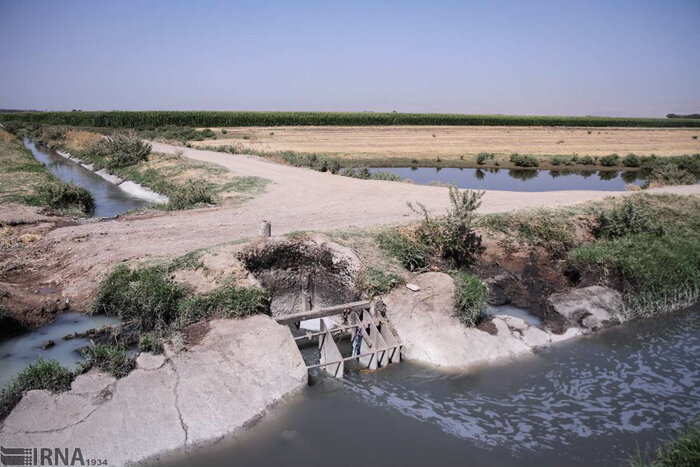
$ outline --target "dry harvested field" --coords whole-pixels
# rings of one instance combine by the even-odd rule
[[[599,128],[459,126],[373,126],[351,127],[328,126],[312,127],[292,127],[268,127],[226,128],[226,135],[219,129],[214,129],[218,139],[191,143],[197,147],[238,144],[254,150],[270,152],[287,150],[323,154],[331,154],[354,159],[393,158],[411,158],[420,159],[440,157],[447,159],[457,159],[463,155],[472,155],[482,152],[501,154],[516,153],[538,155],[550,155],[554,154],[604,156],[612,153],[667,156],[700,153],[700,138],[692,139],[700,134],[700,129]]]

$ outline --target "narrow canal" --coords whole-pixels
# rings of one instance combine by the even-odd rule
[[[259,424],[239,436],[164,462],[170,465],[260,465],[341,466],[505,465],[622,465],[638,447],[653,446],[669,434],[670,427],[693,421],[700,409],[700,307],[689,310],[630,323],[555,346],[516,363],[464,373],[451,374],[405,362],[370,374],[351,373],[343,380],[314,376],[313,384],[292,399],[273,409]]]
[[[489,169],[455,168],[407,167],[398,167],[394,168],[372,168],[371,171],[387,171],[422,185],[433,183],[452,184],[460,188],[534,192],[568,190],[590,190],[625,191],[627,184],[632,183],[640,186],[644,181],[640,176],[641,172],[595,171],[549,171],[529,169]]]
[[[149,206],[149,201],[131,195],[123,190],[118,186],[102,178],[79,164],[65,158],[49,148],[38,144],[26,138],[23,143],[32,153],[37,160],[44,164],[51,173],[64,182],[71,183],[84,187],[92,194],[95,201],[94,217],[111,217],[130,210]]]

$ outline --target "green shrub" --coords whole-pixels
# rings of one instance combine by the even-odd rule
[[[68,184],[61,182],[48,182],[41,185],[37,188],[37,200],[42,204],[47,205],[53,209],[70,211],[77,210],[86,213],[92,212],[94,208],[94,199],[88,190],[72,183]]]
[[[401,177],[391,172],[387,171],[378,171],[372,172],[367,168],[359,168],[357,169],[352,168],[344,169],[340,174],[347,177],[362,179],[382,180],[395,181],[404,181]]]
[[[132,324],[141,332],[156,331],[162,331],[177,318],[178,302],[185,296],[185,289],[170,278],[166,267],[154,266],[138,268],[131,270],[126,265],[119,265],[112,272],[100,285],[96,301],[92,308],[92,313],[101,313],[117,316],[125,322]]]
[[[599,161],[602,166],[609,167],[613,167],[618,165],[620,157],[616,154],[611,154],[606,156],[601,157]]]
[[[429,260],[430,250],[425,246],[412,239],[407,235],[396,230],[390,230],[380,234],[377,238],[380,248],[389,255],[399,260],[407,270],[411,271],[425,267],[429,264]]]
[[[169,210],[178,210],[191,208],[198,205],[207,205],[214,204],[212,189],[207,183],[201,180],[197,180],[189,179],[176,189],[171,192],[166,208]]]
[[[387,273],[381,269],[371,267],[367,267],[360,275],[357,281],[359,289],[364,291],[370,296],[388,293],[392,288],[404,283],[404,281],[402,277],[394,273]]]
[[[622,236],[641,233],[650,233],[656,235],[662,235],[664,231],[663,227],[656,221],[654,213],[649,207],[642,204],[641,199],[627,199],[622,203],[609,208],[600,210],[597,216],[598,226],[595,230],[596,237],[609,239],[622,237]]]
[[[639,167],[641,163],[640,157],[635,154],[631,153],[625,156],[622,161],[623,166],[630,167]]]
[[[651,170],[650,174],[647,178],[645,185],[646,188],[652,183],[663,186],[670,185],[688,185],[695,184],[697,180],[697,177],[688,171],[678,167],[679,166],[668,163]]]
[[[661,467],[688,467],[700,465],[700,421],[698,420],[684,429],[677,430],[675,439],[670,439],[657,448],[653,456],[654,458],[647,462],[641,453],[629,464],[638,466]]]
[[[279,153],[273,153],[269,154],[265,153],[259,154],[264,157],[277,157],[290,164],[297,167],[306,167],[318,171],[336,173],[340,170],[340,164],[338,160],[334,159],[329,159],[325,157],[314,154],[303,153],[299,153],[292,151],[284,151]]]
[[[577,158],[577,162],[582,165],[595,165],[596,163],[594,159],[590,156],[585,156]]]
[[[510,157],[510,162],[517,166],[522,167],[538,167],[539,163],[538,159],[533,156],[514,153]]]
[[[103,371],[108,373],[117,378],[125,377],[135,366],[135,359],[129,355],[126,349],[123,345],[110,345],[97,344],[87,349],[83,354],[84,360],[82,364],[83,372],[93,367],[96,367]]]
[[[421,203],[417,203],[418,209],[414,208],[412,204],[408,203],[409,207],[415,212],[422,215],[423,219],[417,232],[417,236],[420,242],[429,247],[436,250],[439,256],[458,265],[469,264],[480,251],[481,247],[481,238],[472,227],[476,216],[475,212],[480,205],[484,192],[480,191],[466,190],[462,191],[451,185],[449,191],[450,206],[444,218],[434,218],[429,215],[427,210]]]
[[[223,318],[243,317],[258,314],[269,314],[270,305],[267,291],[256,287],[244,287],[238,286],[233,283],[228,283],[208,293],[183,300],[178,306],[178,323],[181,327],[214,317]]]
[[[0,394],[0,420],[5,419],[27,391],[34,390],[48,390],[54,392],[61,392],[70,389],[71,383],[73,379],[73,374],[65,368],[61,367],[59,363],[55,360],[44,360],[40,359],[28,366],[3,388]]]
[[[471,274],[460,272],[455,272],[453,276],[455,283],[455,314],[464,325],[471,327],[475,326],[482,320],[482,313],[488,297],[488,289],[478,276]]]
[[[203,130],[202,129],[201,134],[206,138],[211,138],[215,137],[215,134],[211,129],[207,128]]]
[[[492,153],[487,153],[483,152],[478,154],[477,153],[476,160],[477,164],[482,165],[486,163],[488,161],[494,159],[494,154]]]
[[[42,138],[54,142],[59,141],[64,139],[66,134],[68,130],[66,127],[46,127],[41,130]]]
[[[147,161],[151,150],[151,145],[137,138],[129,137],[121,135],[116,135],[106,138],[104,138],[90,146],[86,151],[90,154],[104,160],[101,165],[111,170],[135,165],[140,162]]]
[[[150,352],[156,354],[162,353],[163,349],[162,343],[160,341],[153,333],[146,333],[140,336],[139,343],[139,350],[142,352]]]
[[[552,157],[551,163],[552,165],[557,166],[564,165],[568,166],[573,164],[572,158],[569,156],[559,155]]]
[[[450,205],[447,214],[443,219],[439,243],[440,253],[443,258],[454,261],[458,265],[469,263],[480,250],[481,246],[481,236],[477,235],[472,227],[476,215],[476,211],[480,205],[484,192],[468,190],[461,191],[454,187],[450,187],[449,191]]]

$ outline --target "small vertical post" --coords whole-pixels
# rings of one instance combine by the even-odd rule
[[[270,222],[266,220],[261,220],[260,236],[265,237],[271,237],[271,224]]]

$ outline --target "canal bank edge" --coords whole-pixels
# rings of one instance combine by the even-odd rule
[[[573,338],[602,328],[610,323],[622,321],[622,299],[619,292],[605,287],[594,286],[551,295],[549,301],[554,309],[572,323],[580,322],[581,326],[570,327],[560,334],[531,325],[519,317],[495,315],[490,322],[496,327],[489,332],[476,328],[465,327],[454,314],[454,303],[455,287],[453,278],[446,273],[428,272],[414,277],[413,282],[420,288],[416,293],[405,288],[398,288],[383,297],[389,319],[402,341],[403,347],[402,355],[405,359],[448,369],[464,369],[512,360],[532,353],[552,344]]]
[[[159,204],[166,204],[170,199],[165,195],[157,193],[139,184],[129,180],[124,180],[116,176],[109,173],[103,169],[97,169],[91,164],[86,163],[67,152],[55,148],[51,148],[59,155],[75,163],[79,164],[84,168],[94,173],[109,182],[116,185],[125,192],[131,195],[145,200],[151,202]]]
[[[256,421],[272,406],[288,395],[306,386],[308,377],[305,364],[288,329],[279,325],[270,317],[259,315],[244,319],[212,321],[210,330],[200,343],[179,354],[168,348],[163,356],[143,353],[137,358],[137,368],[125,377],[117,380],[103,373],[92,371],[77,378],[68,392],[57,394],[44,391],[29,391],[0,427],[0,437],[4,445],[19,446],[78,446],[86,458],[107,459],[110,465],[122,465],[140,462],[180,449],[213,442],[238,431]]]

